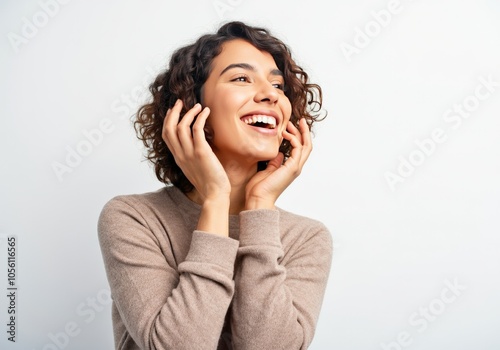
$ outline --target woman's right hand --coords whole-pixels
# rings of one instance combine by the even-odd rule
[[[205,124],[210,112],[209,107],[202,108],[199,102],[185,114],[179,123],[180,114],[183,104],[181,100],[177,100],[174,106],[168,110],[163,123],[162,137],[174,157],[177,164],[181,169],[187,178],[193,185],[201,198],[202,202],[223,198],[228,199],[231,189],[230,183],[227,175],[222,165],[216,156],[206,139],[204,131]],[[191,125],[196,117],[196,120],[193,125],[191,131]]]

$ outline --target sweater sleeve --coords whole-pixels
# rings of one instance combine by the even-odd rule
[[[216,349],[226,313],[234,293],[233,271],[238,245],[236,240],[194,230],[189,251],[184,261],[179,264],[177,268],[168,264],[163,252],[169,248],[161,247],[157,238],[142,215],[126,202],[116,198],[108,202],[104,207],[99,218],[98,233],[101,249],[114,303],[128,333],[141,350],[176,349]]]
[[[232,320],[231,325],[234,348],[243,350],[256,349],[285,349],[290,350],[307,349],[313,338],[330,270],[332,253],[332,243],[329,231],[320,222],[300,233],[298,241],[285,259],[280,237],[279,220],[279,210],[252,210],[240,213],[240,243],[235,274],[235,293],[231,312]]]

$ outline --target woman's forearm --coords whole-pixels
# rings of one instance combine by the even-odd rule
[[[235,293],[232,303],[232,322],[233,344],[235,348],[248,350],[261,349],[307,349],[313,337],[323,297],[330,266],[332,248],[330,234],[324,226],[296,217],[288,216],[280,220],[280,212],[276,210],[257,210],[240,213],[240,228],[238,256],[238,262],[235,272]],[[281,237],[280,230],[287,232],[287,237]],[[283,238],[288,248],[284,251]]]
[[[230,201],[228,197],[221,196],[221,197],[213,199],[206,199],[203,204],[197,226],[197,230],[228,237],[229,233],[229,215],[228,217]]]

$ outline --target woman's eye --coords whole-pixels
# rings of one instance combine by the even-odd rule
[[[244,76],[239,76],[235,78],[231,81],[243,82],[247,82],[249,81],[248,77]]]
[[[275,84],[271,84],[276,88],[277,88],[281,90],[284,90],[284,84],[280,83],[273,83]]]

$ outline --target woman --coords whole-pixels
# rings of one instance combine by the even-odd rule
[[[308,76],[293,60],[286,46],[264,29],[251,27],[239,22],[231,22],[222,26],[215,34],[201,36],[194,44],[178,49],[172,56],[169,67],[151,83],[152,101],[138,111],[135,125],[138,135],[148,150],[148,158],[154,165],[157,177],[167,185],[156,192],[115,197],[103,207],[98,226],[100,243],[113,298],[112,314],[116,349],[306,349],[312,341],[330,268],[332,249],[330,233],[322,223],[284,211],[275,206],[276,199],[299,174],[312,149],[310,129],[321,106],[321,88],[308,82]]]

